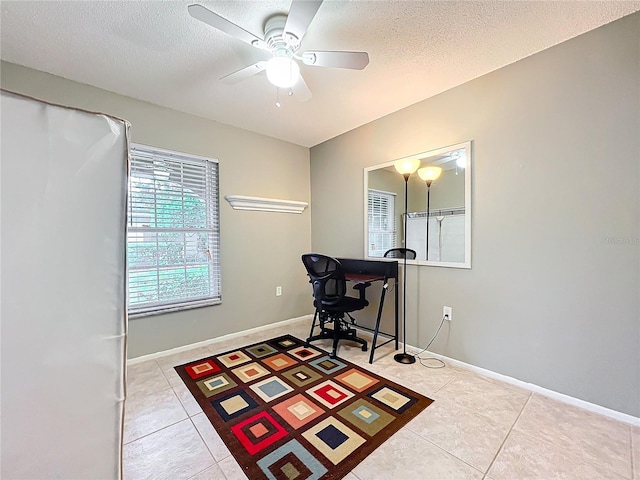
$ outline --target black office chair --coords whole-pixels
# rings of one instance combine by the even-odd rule
[[[350,313],[365,308],[369,302],[365,299],[363,294],[364,284],[354,287],[361,290],[360,298],[351,297],[346,295],[346,279],[340,262],[334,258],[320,254],[311,253],[302,255],[302,261],[306,269],[313,288],[314,305],[316,309],[310,333],[306,341],[307,345],[313,341],[323,339],[333,339],[332,351],[329,356],[335,358],[339,340],[349,340],[362,345],[362,351],[367,351],[367,341],[356,336],[356,328],[351,328],[344,318],[345,314],[349,316],[353,324],[354,320]],[[318,316],[321,331],[319,335],[313,335]],[[327,323],[333,323],[332,328],[327,328]]]
[[[415,259],[417,255],[416,251],[411,249],[405,248],[393,248],[388,250],[384,253],[384,257],[391,258],[405,258],[405,254],[407,259],[411,259],[411,260]]]

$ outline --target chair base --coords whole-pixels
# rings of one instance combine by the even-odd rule
[[[306,345],[308,346],[310,342],[323,339],[332,339],[333,341],[332,350],[328,357],[335,359],[339,340],[346,340],[355,342],[362,345],[362,350],[363,352],[367,351],[368,345],[367,341],[356,336],[356,329],[350,328],[340,319],[333,319],[334,329],[325,328],[324,323],[321,326],[321,332],[317,335],[313,335],[313,332],[315,324],[315,316],[310,335],[306,340]]]

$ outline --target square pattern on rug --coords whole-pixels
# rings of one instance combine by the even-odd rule
[[[330,358],[325,352],[306,345],[305,341],[286,335],[179,366],[175,369],[250,480],[336,480],[342,478],[386,440],[431,403],[430,399],[340,358]]]

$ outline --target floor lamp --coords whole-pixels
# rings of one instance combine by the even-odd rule
[[[418,174],[422,180],[426,181],[427,189],[427,213],[426,220],[427,218],[426,229],[426,253],[425,260],[428,261],[429,259],[429,228],[430,206],[430,187],[433,182],[441,175],[442,168],[437,166],[429,166],[418,169]]]
[[[402,159],[395,162],[394,166],[398,173],[403,175],[405,182],[405,197],[404,220],[404,228],[403,232],[404,240],[403,245],[406,250],[407,246],[407,221],[408,199],[408,181],[410,176],[417,170],[421,163],[419,159]],[[406,349],[406,279],[407,275],[406,268],[406,251],[403,257],[403,353],[394,354],[394,360],[399,363],[407,364],[411,364],[416,361],[414,355],[407,354]]]

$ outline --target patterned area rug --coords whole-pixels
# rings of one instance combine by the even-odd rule
[[[331,359],[325,351],[304,344],[302,340],[286,335],[179,366],[175,368],[249,479],[292,480],[341,479],[394,433],[430,404],[432,400],[340,358]]]

